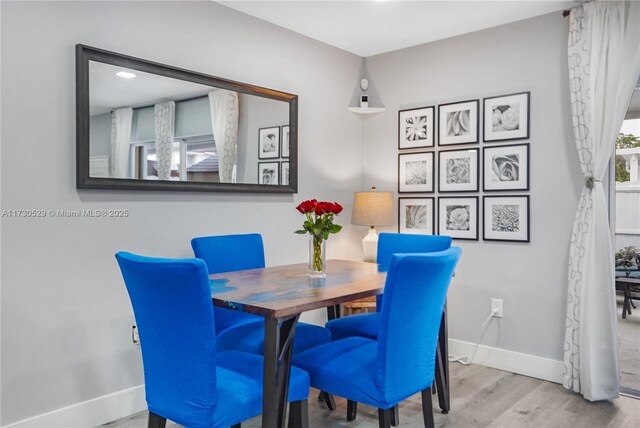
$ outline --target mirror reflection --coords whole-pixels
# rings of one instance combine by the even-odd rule
[[[200,84],[91,60],[89,64],[89,177],[94,178],[108,178],[165,181],[179,181],[213,183],[235,183],[277,185],[289,185],[289,103],[268,98]]]

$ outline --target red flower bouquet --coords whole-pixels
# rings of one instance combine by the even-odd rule
[[[305,215],[306,219],[303,224],[303,228],[294,232],[300,234],[310,234],[309,267],[310,275],[315,276],[324,277],[325,259],[324,249],[325,243],[330,234],[338,233],[343,227],[334,223],[335,216],[342,212],[343,208],[340,204],[333,202],[320,202],[313,199],[301,202],[296,208],[301,213]]]

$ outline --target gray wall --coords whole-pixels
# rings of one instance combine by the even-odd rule
[[[560,12],[442,41],[368,58],[368,70],[385,102],[386,112],[366,120],[366,185],[376,185],[379,190],[396,191],[397,183],[397,110],[531,90],[530,164],[531,168],[531,244],[455,241],[463,250],[463,256],[449,294],[450,338],[476,343],[480,334],[479,325],[490,314],[490,297],[504,298],[504,318],[490,327],[483,344],[557,360],[562,358],[566,296],[568,254],[572,224],[582,183],[572,134],[569,101],[567,61],[567,23]]]
[[[130,213],[127,218],[97,219],[60,218],[26,219],[2,218],[1,253],[1,337],[2,425],[143,383],[139,349],[131,345],[132,310],[113,254],[121,249],[156,256],[191,256],[190,238],[210,234],[262,232],[269,266],[306,261],[307,239],[293,233],[303,220],[293,207],[306,198],[336,200],[347,205],[340,221],[347,229],[329,240],[329,257],[359,259],[363,229],[349,226],[352,192],[363,189],[361,118],[346,112],[360,62],[358,57],[241,14],[211,2],[180,2],[1,2],[1,112],[2,116],[1,201],[3,209],[34,208],[53,209],[126,208]],[[292,196],[75,190],[75,125],[74,44],[81,43],[299,95],[299,193]],[[322,315],[315,313],[306,318],[322,322]]]

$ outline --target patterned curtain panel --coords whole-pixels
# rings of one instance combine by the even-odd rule
[[[114,178],[130,178],[129,169],[129,152],[131,140],[133,108],[121,108],[113,111],[111,115],[112,119],[111,128],[111,149],[110,176]]]
[[[237,146],[238,123],[239,111],[238,94],[235,92],[219,89],[208,94],[209,98],[211,113],[213,132],[218,157],[218,161],[220,182],[225,183],[230,183],[235,182],[235,173]]]
[[[604,2],[594,1],[572,10],[570,17],[570,29],[568,49],[571,107],[575,140],[581,169],[585,179],[575,218],[570,246],[567,311],[564,351],[564,368],[563,385],[592,401],[617,398],[619,391],[619,358],[613,254],[608,214],[607,197],[601,182],[615,148],[615,140],[623,121],[640,69],[640,4],[633,2]]]
[[[172,147],[174,139],[175,105],[174,100],[169,102],[154,104],[155,118],[155,137],[157,160],[158,180],[170,180],[171,173]]]

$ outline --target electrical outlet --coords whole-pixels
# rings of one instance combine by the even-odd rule
[[[491,312],[493,317],[502,318],[503,318],[503,300],[501,299],[495,298],[491,298]]]
[[[141,344],[140,343],[140,339],[138,330],[136,325],[133,325],[132,328],[132,342],[137,345]]]

